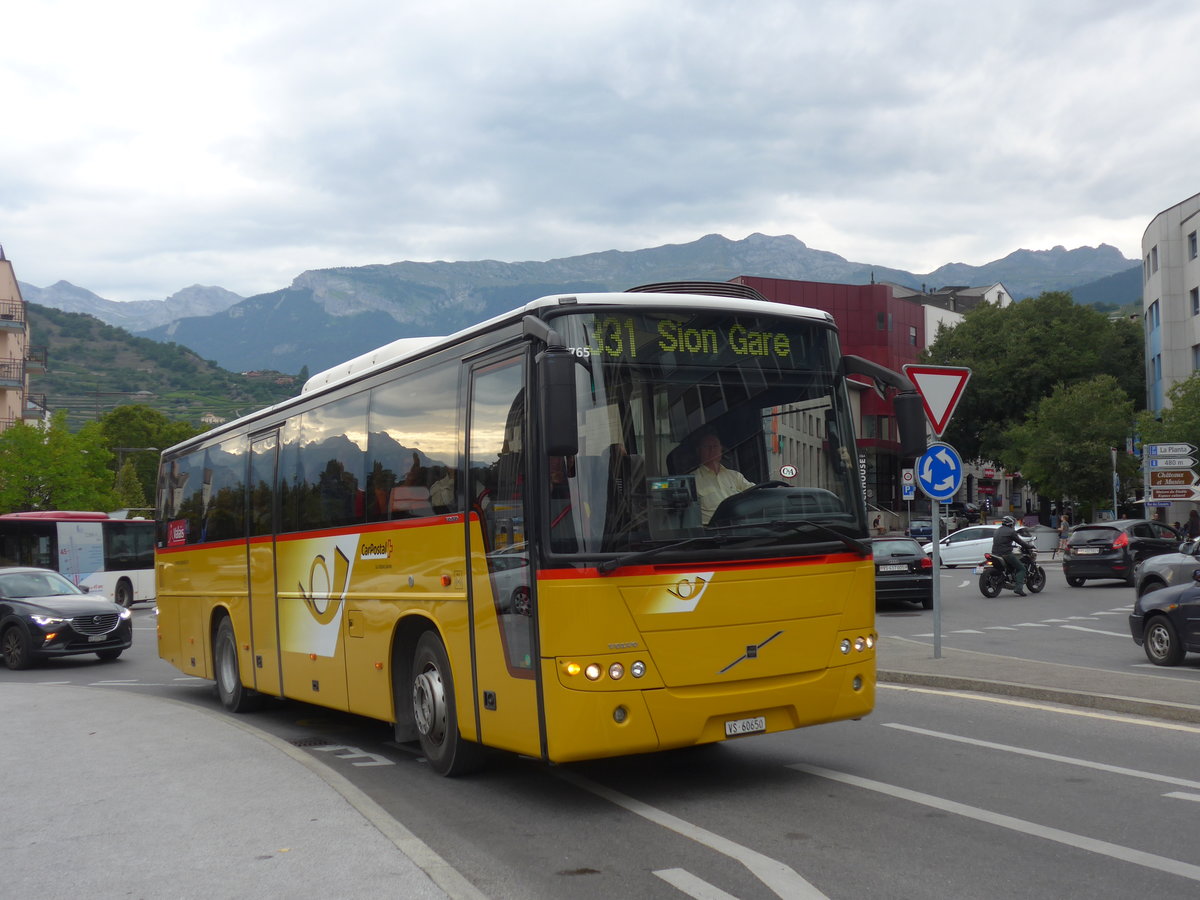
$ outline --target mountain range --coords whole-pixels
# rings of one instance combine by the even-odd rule
[[[219,287],[190,286],[161,301],[112,301],[63,281],[43,289],[21,283],[25,300],[65,311],[84,313],[152,340],[177,343],[229,370],[319,371],[400,337],[448,334],[504,312],[537,297],[553,293],[622,290],[640,284],[676,280],[725,280],[742,275],[851,284],[890,281],[915,289],[1003,284],[1017,300],[1051,290],[1071,291],[1077,302],[1122,306],[1141,299],[1140,261],[1126,259],[1114,246],[1020,250],[980,267],[952,263],[925,274],[854,262],[831,252],[811,249],[796,237],[753,234],[739,241],[713,234],[689,243],[632,251],[606,251],[540,262],[411,262],[303,271],[287,288],[246,298]]]

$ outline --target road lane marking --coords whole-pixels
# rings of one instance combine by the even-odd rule
[[[1172,785],[1200,790],[1200,782],[1187,779],[1164,775],[1040,751],[911,726],[900,723],[883,723],[883,727],[891,728],[925,736],[990,749],[998,750],[1032,758],[1055,762],[1136,778],[1154,781]]]
[[[1072,625],[1064,625],[1059,626],[1064,629],[1080,631],[1116,637],[1128,640],[1130,639],[1130,633],[1115,633],[1087,627]]]
[[[1005,630],[1014,631],[1019,630],[1013,626],[985,626],[985,630]]]
[[[1181,792],[1169,792],[1163,796],[1167,798],[1178,799],[1200,802],[1200,794],[1192,794]]]
[[[313,746],[308,748],[313,751],[328,752],[333,752],[336,757],[348,761],[352,761],[351,764],[357,767],[386,766],[395,765],[393,761],[385,757],[370,753],[359,748],[343,745],[330,744]]]
[[[1036,837],[1200,882],[1200,866],[1088,837],[924,793],[849,774],[797,762],[786,767],[814,776],[871,791],[1014,831],[1020,834]]]
[[[826,896],[787,865],[700,827],[577,774],[556,768],[553,774],[577,787],[590,792],[656,824],[739,862],[781,898],[800,900],[827,900]]]
[[[657,870],[652,873],[683,893],[698,900],[738,900],[735,896],[727,893],[682,869],[674,868],[670,869]]]
[[[1160,729],[1200,734],[1200,727],[1161,720],[1136,718],[1062,706],[1051,705],[981,693],[974,693],[879,682],[876,686],[876,690],[884,689],[944,696],[1056,713],[1062,715],[1090,718]]]
[[[1044,623],[1024,622],[1022,623],[1018,623],[1018,627],[1051,627]]]

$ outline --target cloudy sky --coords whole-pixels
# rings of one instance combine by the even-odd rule
[[[190,284],[219,285],[243,295],[281,288],[306,269],[412,260],[542,260],[610,249],[629,250],[694,240],[703,235],[787,234],[852,260],[925,273],[948,261],[980,265],[1020,248],[1112,244],[1134,260],[1151,217],[1200,191],[1199,5],[1171,0],[979,0],[650,0],[463,2],[246,0],[39,0],[5,6],[0,74],[0,241],[21,280],[44,288],[62,278],[113,300],[160,299]]]

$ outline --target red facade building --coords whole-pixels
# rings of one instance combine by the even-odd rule
[[[919,302],[894,297],[892,288],[886,284],[848,285],[746,276],[739,276],[732,281],[755,289],[769,300],[831,312],[839,329],[842,353],[861,356],[898,372],[906,364],[917,362],[926,342],[925,306]],[[861,392],[861,413],[858,425],[858,446],[861,466],[865,463],[865,478],[869,504],[893,510],[903,510],[900,483],[900,468],[912,465],[912,459],[902,459],[890,400],[881,399],[873,389]]]

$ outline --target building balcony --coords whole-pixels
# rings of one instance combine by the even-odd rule
[[[25,385],[25,360],[21,359],[8,358],[0,360],[0,389],[23,389]]]
[[[25,305],[18,301],[0,301],[0,330],[24,332],[27,327]]]
[[[28,349],[26,357],[26,370],[27,374],[43,374],[47,371],[48,359],[48,352],[46,347],[34,347]]]

